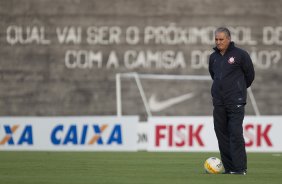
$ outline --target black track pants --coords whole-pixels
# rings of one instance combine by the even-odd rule
[[[247,170],[247,160],[245,147],[245,143],[243,135],[243,122],[245,109],[244,105],[228,105],[224,106],[214,106],[213,116],[214,118],[214,126],[215,132],[217,137],[222,161],[226,171],[238,171]]]

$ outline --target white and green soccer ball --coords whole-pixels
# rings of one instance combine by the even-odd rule
[[[224,168],[222,162],[219,158],[215,157],[211,157],[207,159],[206,160],[204,164],[204,167],[206,172],[212,174],[219,174],[223,172],[224,170]]]

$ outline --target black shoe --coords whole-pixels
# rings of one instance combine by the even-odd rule
[[[231,171],[230,174],[241,175],[246,175],[247,173],[247,171],[243,170],[245,171],[237,171],[235,172]]]
[[[231,174],[231,172],[229,171],[225,171],[221,174]]]

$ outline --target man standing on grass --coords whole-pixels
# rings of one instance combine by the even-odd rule
[[[213,53],[210,55],[209,62],[209,70],[211,77],[213,80],[211,91],[213,101],[214,111],[213,109],[214,128],[217,138],[221,157],[225,170],[224,174],[239,174],[246,175],[247,171],[247,159],[243,134],[243,122],[245,111],[245,107],[247,95],[247,88],[250,87],[254,79],[255,74],[252,61],[248,53],[240,48],[235,47],[235,43],[231,41],[231,36],[230,32],[227,28],[221,27],[215,30],[215,42],[216,46]]]

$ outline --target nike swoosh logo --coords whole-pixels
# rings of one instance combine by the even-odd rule
[[[190,99],[195,96],[194,95],[193,93],[189,93],[176,97],[170,98],[166,100],[162,101],[158,101],[156,98],[156,95],[154,94],[151,96],[148,103],[149,103],[149,107],[151,111],[156,112],[161,111],[169,107],[177,104],[189,99]]]

